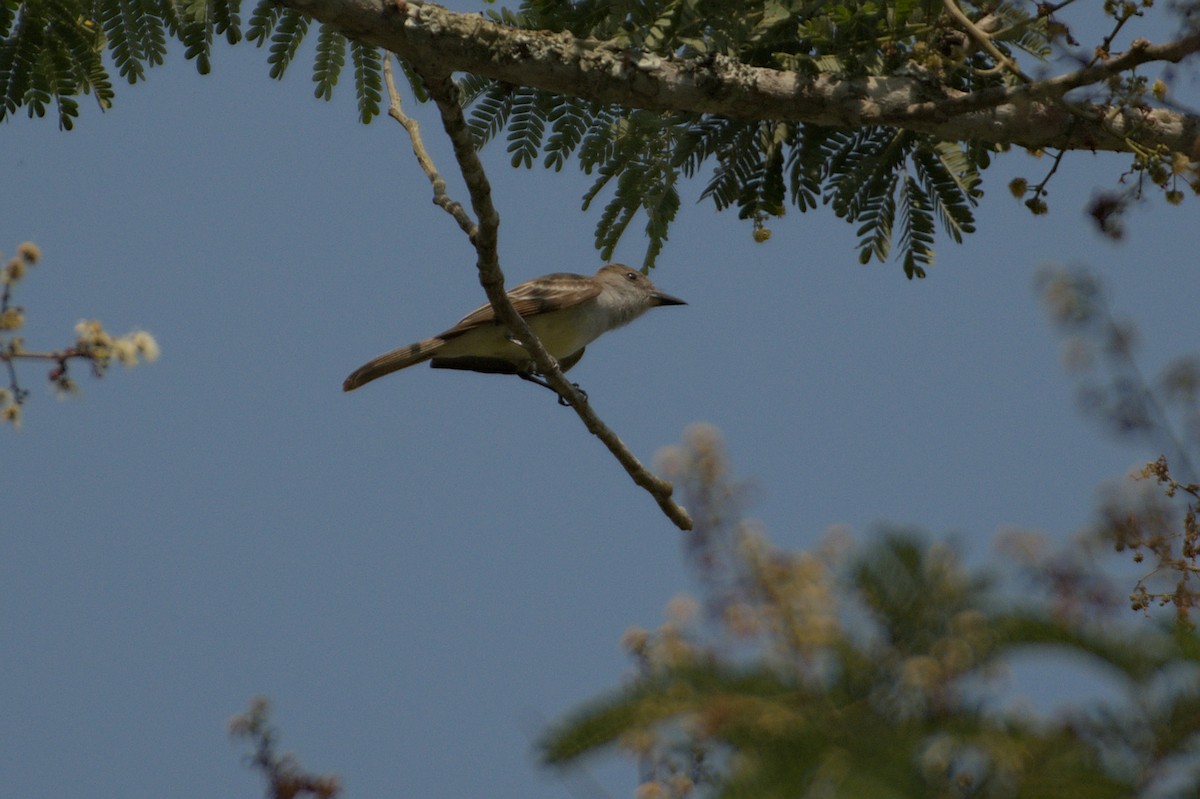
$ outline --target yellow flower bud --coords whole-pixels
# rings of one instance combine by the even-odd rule
[[[8,308],[0,314],[0,330],[13,330],[21,328],[24,322],[23,311],[19,308]]]
[[[32,242],[27,241],[18,245],[17,250],[17,255],[29,265],[34,265],[40,260],[41,256],[40,248]]]

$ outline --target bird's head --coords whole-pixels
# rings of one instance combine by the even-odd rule
[[[684,300],[662,292],[640,271],[626,265],[613,263],[602,267],[597,273],[596,278],[617,291],[625,301],[637,304],[643,310],[653,307],[671,305],[687,305]]]

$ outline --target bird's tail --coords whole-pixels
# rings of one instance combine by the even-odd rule
[[[343,390],[348,392],[380,377],[425,361],[433,357],[445,342],[442,338],[434,337],[381,355],[365,363],[348,376],[343,383]]]

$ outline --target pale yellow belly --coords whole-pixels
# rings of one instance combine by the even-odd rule
[[[578,351],[604,332],[603,328],[594,324],[590,314],[558,311],[535,316],[526,320],[551,355],[558,360]],[[476,357],[497,358],[517,363],[529,360],[528,353],[508,338],[507,328],[501,325],[490,325],[469,331],[446,342],[437,353],[438,358]]]

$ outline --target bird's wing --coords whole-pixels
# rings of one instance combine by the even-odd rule
[[[576,305],[596,297],[600,292],[600,285],[592,278],[570,273],[555,273],[524,282],[508,291],[507,295],[520,316],[525,317]],[[485,304],[468,314],[453,327],[438,336],[442,339],[453,338],[470,330],[496,322],[494,310],[490,304]]]

